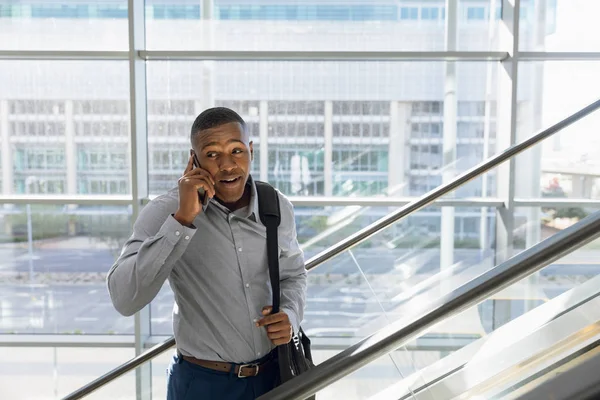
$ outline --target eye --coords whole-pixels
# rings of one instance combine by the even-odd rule
[[[232,153],[233,154],[239,154],[243,153],[243,150],[239,148],[237,148],[233,150]]]
[[[216,157],[217,153],[215,152],[209,152],[205,155],[209,158],[213,158]]]

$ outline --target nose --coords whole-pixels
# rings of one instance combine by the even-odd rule
[[[219,167],[221,171],[228,172],[228,173],[232,171],[236,168],[236,165],[232,157],[226,155],[226,156],[221,157],[219,161],[220,161]]]

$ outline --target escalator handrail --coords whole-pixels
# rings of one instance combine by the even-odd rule
[[[600,210],[582,220],[518,254],[501,264],[480,275],[452,292],[435,300],[409,318],[394,322],[346,349],[301,375],[258,398],[260,400],[281,400],[304,399],[373,361],[391,352],[414,339],[434,325],[455,315],[477,304],[492,295],[537,271],[558,259],[595,239],[600,237]]]
[[[317,254],[309,259],[306,263],[306,269],[310,271],[348,249],[368,239],[383,229],[414,212],[430,204],[441,197],[494,168],[520,153],[524,151],[597,110],[600,109],[600,99],[599,99],[557,123],[535,134],[528,139],[501,152],[466,171],[448,183],[444,184],[422,196],[418,199],[402,207]],[[172,337],[148,351],[139,355],[63,398],[63,400],[76,400],[94,391],[120,376],[132,370],[175,345],[175,339]]]

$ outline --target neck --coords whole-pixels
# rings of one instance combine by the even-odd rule
[[[251,189],[250,185],[246,185],[242,196],[239,200],[233,203],[227,203],[218,198],[215,198],[219,203],[226,207],[231,211],[234,211],[244,207],[248,206],[250,202],[251,193]]]

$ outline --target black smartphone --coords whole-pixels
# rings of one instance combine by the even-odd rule
[[[209,199],[204,188],[198,188],[199,202],[204,206],[208,205],[207,204]],[[196,168],[200,168],[200,164],[197,158],[196,154],[194,154],[193,157],[193,167]]]

